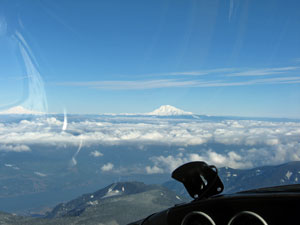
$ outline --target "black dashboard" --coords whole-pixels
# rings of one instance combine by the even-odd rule
[[[227,195],[223,195],[219,194],[214,196],[204,197],[200,199],[196,198],[192,202],[175,206],[164,211],[154,214],[142,220],[130,224],[133,225],[300,225],[300,185],[288,185],[286,186],[282,186],[258,189]],[[210,178],[204,174],[200,174],[209,183]],[[204,187],[200,185],[203,189],[196,195],[206,192]],[[189,189],[189,185],[185,183],[186,188]],[[190,176],[195,178],[195,173]],[[207,187],[212,188],[213,186],[206,185]],[[217,181],[218,185],[213,187],[215,188],[220,185]],[[188,178],[183,182],[188,182]],[[191,167],[187,170],[191,171]],[[184,173],[189,177],[188,173]],[[192,193],[191,189],[188,193]],[[195,179],[191,182],[194,183]],[[213,170],[217,172],[210,166]]]
[[[204,200],[194,201],[190,203],[175,206],[169,209],[153,215],[141,221],[131,224],[150,225],[219,225],[255,225],[278,224],[293,225],[300,224],[300,185],[293,185],[295,189],[298,189],[298,192],[290,192],[287,190],[286,192],[258,193],[240,193],[232,195],[217,196]],[[279,188],[284,188],[284,186]]]
[[[237,225],[249,225],[278,224],[300,224],[299,218],[300,208],[300,194],[289,193],[271,194],[252,194],[228,196],[222,196],[212,199],[204,200],[172,208],[166,212],[167,214],[167,224],[180,225],[220,224]]]

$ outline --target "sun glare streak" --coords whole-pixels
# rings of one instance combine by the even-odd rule
[[[64,110],[64,120],[63,124],[62,131],[66,131],[67,129],[68,122],[67,117],[67,113],[65,109]]]
[[[77,165],[77,161],[76,158],[80,151],[83,145],[83,141],[84,140],[80,139],[80,143],[78,148],[74,155],[73,156],[71,160],[71,166],[76,166]]]
[[[7,23],[5,19],[5,18],[0,16],[0,36],[2,36],[6,34],[7,30]]]
[[[19,45],[19,49],[23,60],[26,71],[26,75],[28,80],[28,95],[27,97],[21,105],[25,108],[29,110],[47,113],[48,109],[48,105],[44,86],[44,82],[37,68],[38,66],[35,58],[29,46],[26,42],[24,38],[21,33],[17,32],[14,34]]]

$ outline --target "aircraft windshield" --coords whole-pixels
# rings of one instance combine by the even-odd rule
[[[49,213],[57,203],[68,201],[86,193],[90,193],[113,184],[101,198],[126,195],[142,187],[117,186],[121,182],[142,182],[146,184],[157,184],[175,191],[177,198],[188,197],[183,187],[171,181],[170,172],[186,162],[203,161],[218,168],[227,193],[242,191],[255,188],[299,183],[300,175],[300,40],[300,1],[187,0],[183,1],[156,0],[152,1],[40,0],[1,0],[0,7],[0,211],[28,215]],[[98,205],[100,201],[90,199],[88,205]]]

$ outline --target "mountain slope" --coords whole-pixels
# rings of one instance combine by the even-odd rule
[[[228,168],[224,168],[220,169],[220,176],[224,184],[226,193],[232,193],[252,189],[264,187],[276,186],[280,185],[299,184],[300,182],[300,162],[298,161],[296,162],[290,162],[285,164],[274,166],[267,166],[246,170],[240,170]]]
[[[181,198],[171,191],[159,185],[148,185],[138,182],[123,182],[113,184],[93,193],[83,195],[69,202],[57,206],[48,214],[48,218],[42,218],[36,219],[32,218],[15,216],[11,214],[0,213],[0,224],[8,224],[15,225],[19,224],[26,225],[43,225],[54,224],[58,225],[69,224],[80,224],[84,225],[101,224],[112,224],[117,225],[122,224],[126,224],[133,221],[141,219],[151,214],[165,209],[182,202]]]
[[[151,190],[135,194],[108,198],[102,201],[97,202],[93,205],[84,209],[84,211],[79,214],[82,222],[84,222],[80,224],[95,224],[95,222],[98,222],[107,224],[111,223],[122,224],[126,224],[135,220],[141,219],[155,212],[161,211],[174,205],[183,202],[177,199],[175,194],[163,188],[158,188]],[[69,218],[74,217],[78,217],[74,211],[68,214]]]
[[[112,224],[116,225],[121,224],[126,224],[133,221],[141,219],[151,214],[168,208],[176,204],[182,203],[184,201],[173,192],[159,185],[149,185],[139,182],[123,182],[121,183],[115,183],[108,186],[93,193],[83,195],[69,202],[60,204],[53,209],[48,215],[47,218],[38,218],[22,217],[4,213],[0,213],[0,224],[8,224],[15,225],[19,224],[26,225],[33,225],[38,224],[43,225],[54,224],[58,225],[69,224],[80,224],[84,225],[101,224]]]
[[[76,216],[80,215],[88,208],[93,206],[109,204],[113,203],[117,199],[122,201],[126,201],[123,199],[134,198],[136,194],[144,193],[140,195],[146,195],[145,193],[149,192],[154,193],[155,191],[159,191],[167,193],[170,192],[166,189],[158,185],[147,185],[143,183],[139,182],[121,182],[119,183],[115,183],[108,186],[93,193],[83,195],[69,202],[60,204],[53,209],[47,216],[48,218],[52,218],[66,216]],[[177,198],[169,193],[169,197],[172,199],[171,201],[172,203],[179,202]],[[166,205],[163,201],[161,204]],[[169,200],[165,199],[168,202],[170,202]]]

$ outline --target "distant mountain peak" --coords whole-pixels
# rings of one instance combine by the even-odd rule
[[[148,113],[147,114],[147,115],[151,115],[166,116],[184,115],[193,115],[193,113],[191,112],[187,112],[170,105],[162,105],[157,109],[152,112]]]
[[[25,114],[38,115],[44,114],[45,113],[30,110],[25,108],[22,106],[17,106],[13,107],[8,109],[9,110],[1,111],[0,114],[16,114],[21,115]]]

